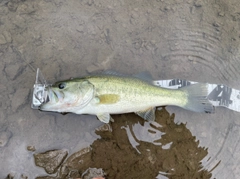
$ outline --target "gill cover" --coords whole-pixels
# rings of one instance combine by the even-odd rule
[[[48,95],[49,102],[45,103],[40,106],[40,110],[48,111],[67,112],[72,112],[82,108],[86,106],[93,98],[95,89],[93,84],[86,80],[74,81],[75,80],[70,80],[68,81],[63,81],[55,83],[52,87],[49,87],[48,91],[49,97]]]
[[[82,98],[82,99],[78,106],[82,106],[80,107],[82,108],[88,104],[93,98],[94,97],[94,93],[95,89],[93,84],[90,83],[90,82],[86,80],[87,81],[83,81],[81,84],[80,82],[79,89],[83,95]]]

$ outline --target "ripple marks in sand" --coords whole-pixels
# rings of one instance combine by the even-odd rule
[[[199,64],[203,66],[207,69],[210,69],[212,74],[220,79],[220,81],[226,81],[230,79],[234,79],[238,77],[239,73],[237,67],[240,66],[240,61],[236,61],[236,57],[227,50],[227,46],[229,46],[229,41],[225,39],[228,38],[223,34],[227,34],[224,30],[215,28],[207,24],[198,27],[194,26],[195,27],[188,28],[184,25],[179,25],[177,30],[173,30],[173,36],[169,37],[169,44],[171,51],[163,56],[166,59],[176,60],[193,59],[195,64]]]

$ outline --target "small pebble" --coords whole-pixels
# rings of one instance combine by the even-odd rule
[[[15,176],[13,173],[9,173],[6,178],[7,179],[14,179],[14,175]]]
[[[217,14],[221,17],[224,17],[225,15],[225,13],[224,12],[220,12]]]
[[[35,152],[33,151],[37,151],[36,150],[35,146],[27,146],[27,150],[30,151]]]

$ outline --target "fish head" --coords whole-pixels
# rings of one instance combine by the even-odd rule
[[[65,112],[75,112],[76,114],[76,110],[83,108],[85,106],[93,99],[94,95],[94,86],[88,81],[83,79],[81,80],[72,80],[56,82],[55,84],[46,88],[48,96],[47,101],[47,102],[42,104],[39,108],[44,111]]]

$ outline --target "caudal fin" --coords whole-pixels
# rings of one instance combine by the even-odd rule
[[[199,112],[214,113],[215,109],[213,105],[211,104],[207,98],[208,93],[207,84],[202,83],[198,83],[190,86],[185,86],[187,87],[179,88],[183,91],[185,91],[188,96],[188,101],[186,105],[181,107],[192,111]]]

